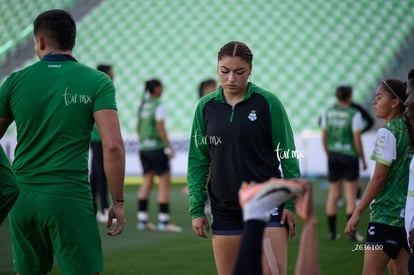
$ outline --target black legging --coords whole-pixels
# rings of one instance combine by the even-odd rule
[[[264,231],[266,223],[262,221],[256,220],[249,220],[245,222],[243,229],[242,237],[236,262],[236,264],[233,271],[233,275],[262,275],[262,246]]]
[[[95,200],[98,194],[100,198],[101,211],[109,207],[108,203],[107,192],[107,184],[106,177],[104,172],[103,157],[103,151],[101,142],[91,142],[92,158],[90,181],[91,185],[92,193]]]

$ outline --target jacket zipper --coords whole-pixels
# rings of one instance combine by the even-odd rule
[[[232,123],[234,115],[234,110],[235,106],[232,106],[232,111],[230,117],[230,123]]]

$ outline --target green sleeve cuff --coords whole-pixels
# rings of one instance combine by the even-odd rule
[[[291,199],[287,201],[286,200],[286,204],[285,202],[284,208],[289,210],[295,213],[296,213],[296,210],[294,201]]]
[[[384,160],[374,155],[373,154],[370,158],[370,159],[382,164],[387,166],[391,166],[392,163]]]
[[[205,211],[205,203],[207,196],[206,189],[205,185],[207,184],[203,183],[199,185],[195,184],[188,184],[189,192],[189,197],[190,203],[189,212],[192,218],[193,219],[201,216],[205,216],[204,209]]]
[[[193,219],[204,216],[206,215],[203,213],[193,213],[195,214],[191,214],[191,218]]]

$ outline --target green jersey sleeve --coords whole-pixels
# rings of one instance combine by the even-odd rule
[[[202,111],[204,105],[201,101],[198,105],[195,113],[191,132],[188,159],[188,173],[187,177],[190,205],[189,211],[192,219],[205,215],[204,210],[204,205],[207,195],[206,187],[209,171],[210,158],[209,149],[209,145],[202,141],[206,134]]]
[[[102,73],[101,77],[98,82],[98,94],[96,94],[94,105],[94,112],[101,110],[108,109],[113,109],[117,110],[116,99],[115,94],[115,90],[114,86],[112,82],[106,75]]]
[[[277,157],[280,162],[283,173],[283,177],[287,179],[299,178],[300,176],[299,162],[298,160],[299,156],[295,146],[293,133],[288,116],[281,102],[276,96],[272,95],[269,99],[271,119],[272,123],[271,128],[273,143]],[[295,205],[292,199],[285,203],[285,208],[294,212],[295,212]]]

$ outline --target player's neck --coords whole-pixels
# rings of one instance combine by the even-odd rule
[[[392,120],[396,118],[402,118],[403,116],[403,114],[399,112],[395,112],[393,111],[390,115],[385,118],[384,119],[384,124],[387,123]]]
[[[44,56],[49,55],[56,55],[60,54],[61,55],[68,55],[72,56],[72,51],[70,50],[65,51],[61,50],[56,50],[52,49],[44,51],[40,57],[41,60]]]
[[[351,101],[339,101],[338,104],[339,107],[349,107],[351,105]]]

